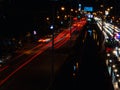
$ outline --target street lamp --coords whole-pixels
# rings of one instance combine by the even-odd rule
[[[62,5],[61,10],[64,11],[65,9],[64,5],[63,7]]]
[[[52,88],[53,90],[53,86],[54,76],[54,25],[51,25],[50,28],[51,31],[52,29],[52,56],[51,60],[52,58],[51,63],[51,82]]]
[[[52,8],[52,23],[50,27],[50,30],[52,30],[52,51],[51,55],[52,53],[51,64],[51,85],[50,85],[52,89],[53,90],[54,90],[53,84],[54,80],[54,36],[55,26],[54,28],[55,24],[55,14],[56,2],[58,1],[54,0],[51,0],[52,6],[51,4]]]
[[[73,9],[69,10],[72,12],[73,12]]]

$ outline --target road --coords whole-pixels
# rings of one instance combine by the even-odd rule
[[[53,87],[52,86],[50,90],[64,90],[62,89],[71,90],[114,90],[111,77],[109,75],[107,67],[105,63],[106,62],[104,48],[102,44],[102,43],[104,40],[104,38],[102,34],[99,30],[97,26],[93,24],[88,24],[83,30],[80,35],[76,42],[76,43],[72,50],[73,53],[71,54],[66,62],[61,69],[56,77]]]
[[[52,45],[52,41],[49,41],[51,42],[37,44],[37,45],[30,44],[19,51],[18,49],[17,54],[14,58],[12,58],[8,64],[2,68],[0,68],[0,83],[1,89],[5,90],[7,89],[12,90],[16,87],[14,87],[15,86],[18,88],[20,84],[19,76],[22,77],[22,75],[25,81],[24,82],[25,88],[31,88],[31,87],[26,85],[26,84],[31,81],[33,84],[32,80],[27,80],[27,78],[30,79],[30,77],[38,79],[38,81],[35,81],[40,83],[41,83],[41,89],[46,88],[47,85],[48,87],[51,81],[48,80],[51,79],[51,62],[53,58],[53,52],[51,50]],[[55,36],[54,41],[54,49],[56,50],[63,46],[65,43],[69,42],[70,38],[70,32],[69,28],[62,31],[57,35]],[[58,60],[54,61],[55,65],[55,72],[61,66],[68,55],[67,53],[65,54],[64,55],[65,50],[64,50],[61,52],[61,50],[58,50],[58,53],[54,54],[54,58],[59,58]],[[79,30],[84,26],[86,21],[81,21],[77,23],[82,23],[82,25],[78,27],[71,27],[71,32],[73,33],[74,31],[79,29]],[[33,71],[28,74],[28,72],[24,74],[19,74],[17,74],[21,71],[25,72],[26,71],[22,69],[31,70],[29,69],[30,67]],[[17,81],[13,82],[13,86],[12,88],[10,84],[10,88],[9,89],[9,85],[6,84],[9,83],[15,78]],[[30,64],[35,65],[35,69],[34,66],[30,66],[32,65]],[[25,89],[22,87],[18,89]],[[37,77],[38,70],[39,72],[38,76]],[[33,85],[34,89],[35,87],[36,85]],[[35,63],[39,65],[32,64]],[[76,36],[75,34],[74,39]],[[59,60],[62,59],[62,61]],[[37,83],[34,82],[34,83],[35,84]],[[23,82],[22,80],[21,83]],[[59,53],[60,51],[61,53]],[[17,84],[18,81],[18,85]],[[14,85],[15,83],[16,85]],[[36,72],[33,72],[34,71]],[[37,76],[34,76],[35,75]]]
[[[88,23],[80,32],[76,32],[75,35],[79,35],[79,36],[75,42],[70,41],[68,42],[64,42],[67,44],[59,46],[62,43],[67,40],[65,39],[59,43],[60,44],[55,46],[55,48],[54,52],[51,51],[51,49],[47,49],[46,51],[41,53],[39,52],[40,55],[36,54],[34,54],[38,56],[32,56],[32,55],[27,59],[26,60],[27,64],[23,64],[17,67],[17,69],[13,69],[16,67],[13,64],[12,70],[15,71],[8,75],[9,76],[6,82],[1,86],[0,90],[60,90],[64,89],[83,90],[113,90],[111,78],[109,75],[106,64],[105,63],[105,54],[103,45],[101,45],[104,39],[101,33],[96,26],[96,25]],[[60,38],[56,40],[60,40],[63,36]],[[44,51],[45,47],[41,49]],[[52,60],[53,62],[54,60],[54,66],[52,66],[53,64]],[[68,38],[68,35],[64,36]],[[24,57],[23,55],[22,60]],[[56,48],[56,47],[58,47],[60,48]],[[73,45],[72,47],[70,46]],[[52,81],[51,79],[52,76]]]

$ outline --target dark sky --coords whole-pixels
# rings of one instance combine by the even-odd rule
[[[0,36],[9,35],[7,36],[11,35],[12,36],[22,34],[23,32],[32,31],[33,27],[33,17],[38,16],[42,16],[47,14],[50,10],[50,3],[46,2],[48,1],[42,0],[37,1],[39,0],[14,0],[8,1],[8,0],[6,1],[0,1],[1,2],[0,5],[1,8],[0,9]]]

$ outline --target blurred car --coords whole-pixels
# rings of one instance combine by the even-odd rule
[[[0,67],[4,66],[5,65],[9,62],[12,57],[11,55],[4,55],[6,56],[2,56],[0,59]]]
[[[118,41],[120,41],[120,32],[116,32],[115,34],[114,32],[114,38]]]
[[[120,44],[116,41],[116,40],[112,38],[108,38],[107,40],[106,38],[105,47],[110,48],[114,48]]]
[[[51,38],[41,38],[37,40],[39,41],[37,42],[46,43],[51,41]]]

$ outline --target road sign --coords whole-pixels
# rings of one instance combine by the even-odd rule
[[[93,7],[84,7],[84,11],[88,11],[91,12],[93,11]]]

